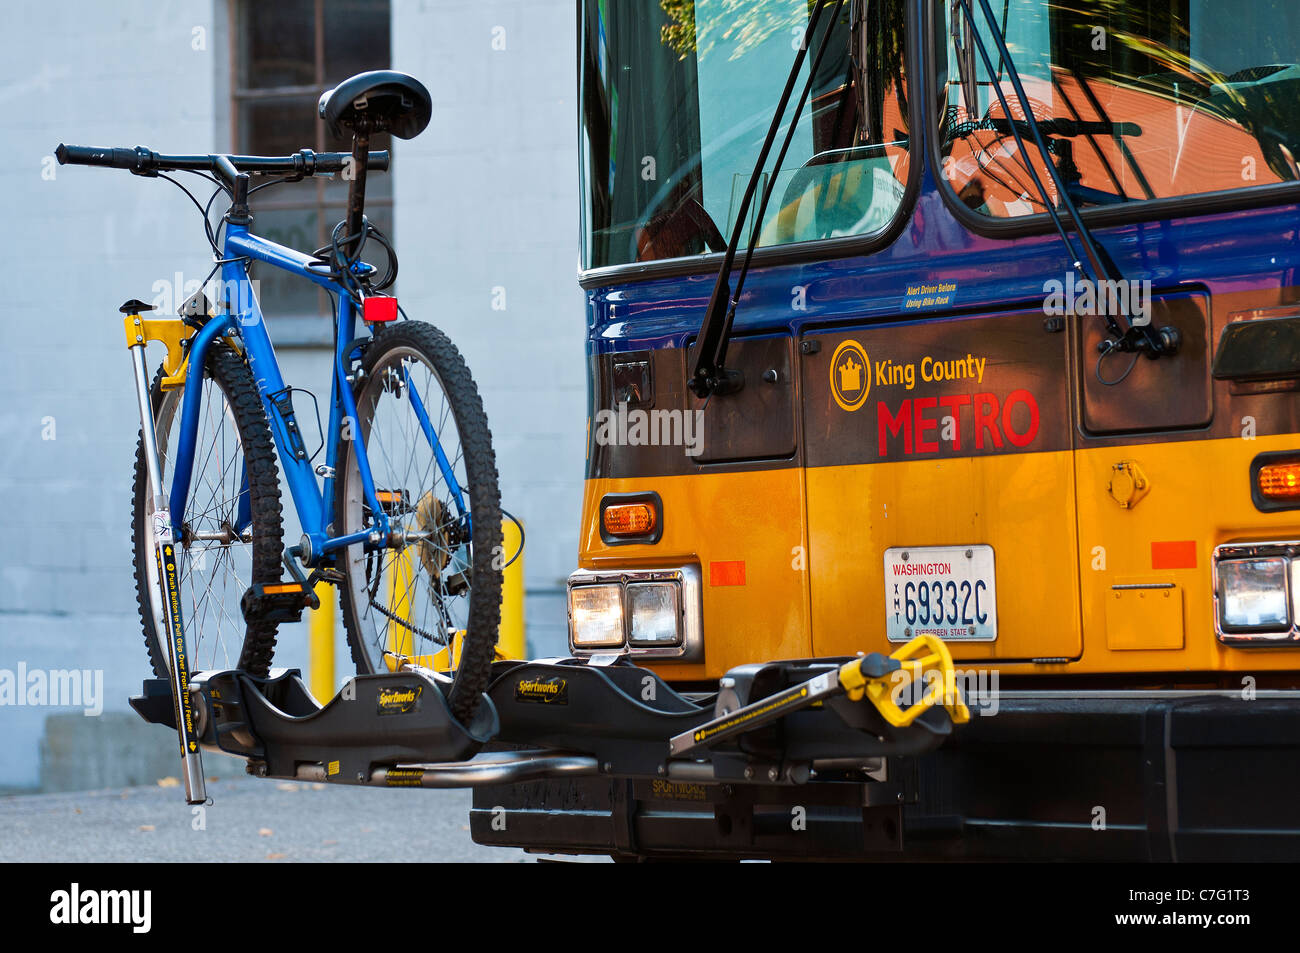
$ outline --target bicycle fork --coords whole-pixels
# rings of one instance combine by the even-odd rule
[[[134,300],[123,306],[127,344],[132,355],[142,432],[142,444],[147,475],[147,530],[153,541],[154,559],[145,561],[154,630],[165,638],[170,666],[173,707],[180,746],[187,804],[201,804],[207,801],[201,754],[195,729],[194,711],[189,692],[189,664],[179,592],[174,533],[167,498],[164,494],[145,354],[148,339],[162,339],[168,344],[168,373],[176,376],[182,363],[179,335],[188,333],[180,321],[143,319],[140,313],[149,307]],[[164,330],[158,325],[175,325]]]

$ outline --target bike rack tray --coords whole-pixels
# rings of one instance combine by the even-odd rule
[[[721,678],[717,693],[679,693],[656,674],[623,658],[596,663],[580,658],[494,662],[490,684],[470,726],[459,725],[446,706],[449,678],[420,667],[354,677],[323,707],[307,691],[297,670],[275,670],[264,679],[233,670],[197,673],[189,682],[197,733],[204,747],[248,759],[251,774],[265,777],[395,787],[471,787],[579,775],[674,779],[702,783],[804,784],[819,770],[867,773],[885,757],[920,754],[937,747],[968,714],[959,696],[943,703],[932,685],[920,690],[920,675],[939,673],[951,689],[952,665],[947,650],[924,637],[889,656],[782,661],[740,666]],[[154,678],[131,704],[147,721],[174,726],[168,681]],[[910,685],[914,702],[905,712],[897,705]]]
[[[463,763],[500,730],[494,705],[485,697],[468,727],[460,724],[448,711],[442,677],[415,671],[354,676],[324,707],[304,687],[298,669],[275,670],[265,679],[234,670],[198,673],[189,681],[202,746],[249,759],[249,772],[263,777],[298,778],[303,771],[314,779],[345,783],[372,784],[376,771],[406,763]],[[158,700],[169,687],[164,680],[147,680],[143,695],[131,700],[132,706],[148,721],[164,724],[173,719]]]
[[[603,773],[626,777],[665,777],[698,780],[750,780],[757,774],[780,783],[803,783],[816,762],[867,763],[880,757],[921,753],[937,747],[952,730],[952,719],[943,707],[931,707],[906,726],[892,726],[870,702],[840,696],[760,722],[755,729],[682,756],[672,756],[668,739],[691,731],[821,676],[832,675],[849,660],[786,661],[743,666],[724,675],[718,693],[700,696],[680,695],[657,675],[624,659],[609,665],[590,665],[588,660],[576,658],[541,662],[496,662],[488,691],[501,719],[498,743],[559,750],[588,755],[599,761]]]

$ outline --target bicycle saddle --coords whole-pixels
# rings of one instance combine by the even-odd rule
[[[345,139],[363,122],[367,123],[371,133],[386,132],[403,139],[413,138],[425,129],[431,118],[431,97],[425,86],[413,77],[397,71],[379,70],[364,72],[353,76],[323,93],[319,101],[319,114],[334,136]]]

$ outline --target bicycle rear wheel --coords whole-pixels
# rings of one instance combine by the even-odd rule
[[[385,547],[368,549],[358,542],[340,551],[342,612],[355,664],[360,672],[388,672],[400,656],[423,660],[460,643],[449,702],[453,715],[468,724],[487,682],[500,622],[502,530],[498,479],[490,433],[479,394],[459,351],[440,330],[421,322],[404,321],[377,332],[363,356],[356,394],[358,419],[339,459],[335,533],[344,536],[368,527],[371,518],[352,441],[363,443],[380,503],[390,518],[390,536]]]
[[[176,545],[181,606],[192,672],[236,668],[265,677],[273,655],[277,625],[273,622],[244,623],[239,600],[252,582],[273,583],[280,579],[283,528],[277,464],[265,414],[249,368],[239,354],[223,344],[214,344],[207,356],[190,490]],[[137,446],[133,495],[133,540],[137,600],[150,662],[156,677],[168,678],[170,667],[166,641],[157,633],[149,600],[149,583],[145,560],[154,560],[153,538],[148,529],[147,479],[142,441]],[[170,495],[180,423],[183,390],[161,391],[161,369],[150,388],[165,493]]]

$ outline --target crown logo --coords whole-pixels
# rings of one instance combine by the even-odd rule
[[[845,391],[859,391],[862,386],[862,364],[855,361],[850,352],[846,361],[838,366],[840,377],[840,390]]]

